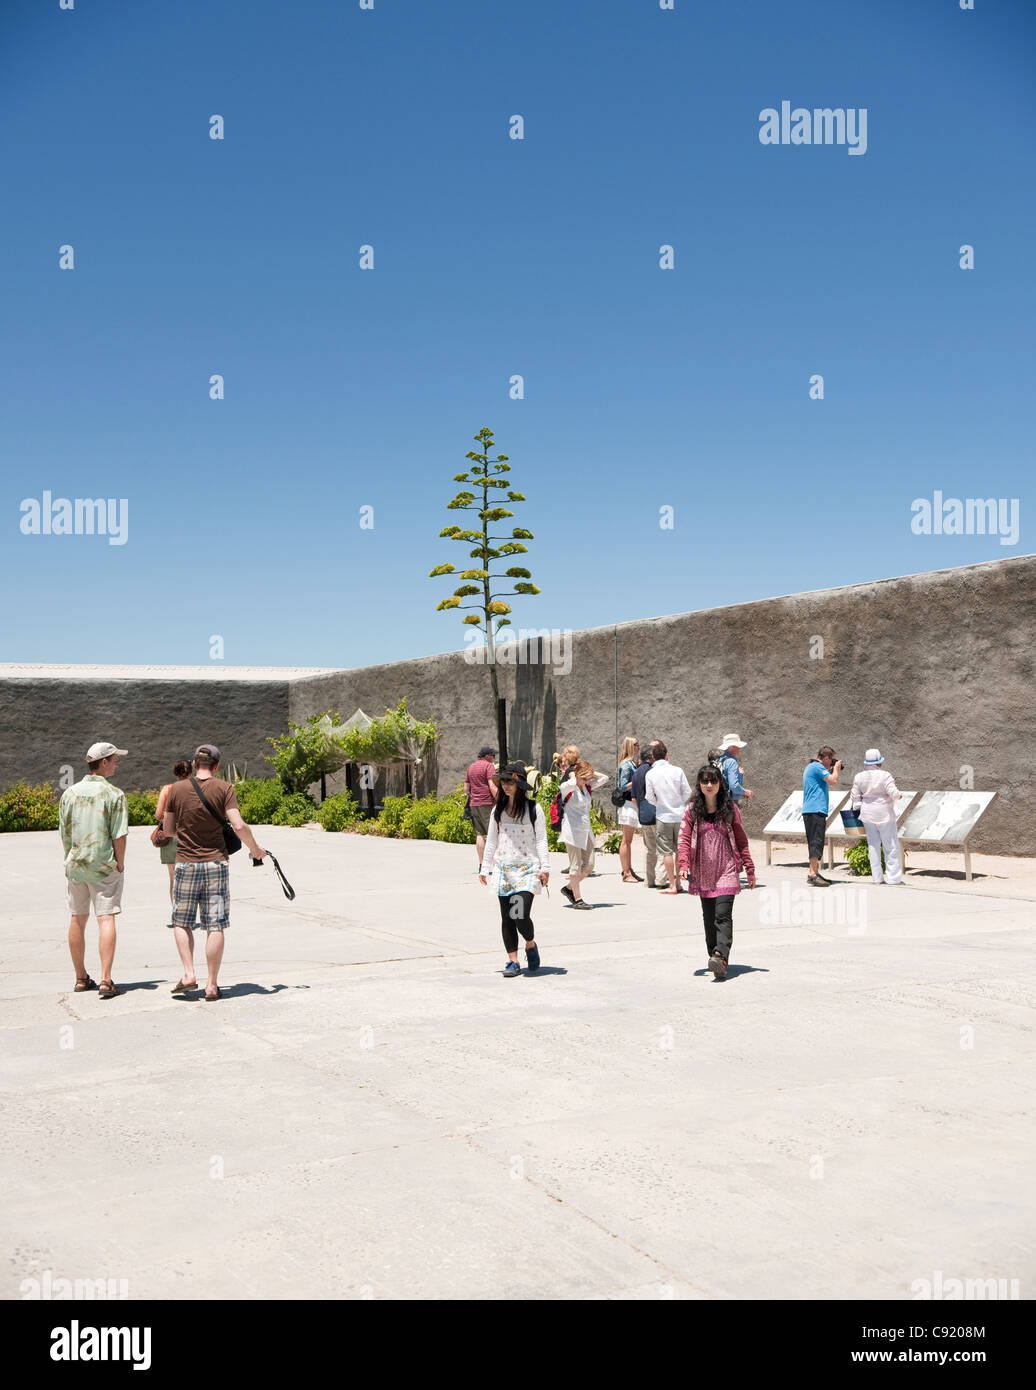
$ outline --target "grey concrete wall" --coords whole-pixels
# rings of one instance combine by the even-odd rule
[[[19,780],[58,783],[62,765],[73,765],[76,779],[86,773],[85,752],[93,742],[109,737],[130,751],[113,780],[124,789],[153,788],[171,780],[171,766],[179,757],[189,756],[201,742],[214,742],[222,751],[226,763],[247,764],[250,775],[270,775],[273,769],[262,760],[271,750],[264,740],[285,730],[289,700],[289,682],[281,682],[60,679],[24,678],[0,680],[0,787]]]
[[[879,745],[901,788],[957,788],[966,766],[974,769],[974,786],[999,793],[972,840],[973,847],[999,853],[1036,854],[1036,736],[1032,681],[1036,556],[979,565],[575,633],[572,672],[563,676],[542,665],[500,669],[501,686],[509,701],[509,751],[546,768],[555,749],[574,741],[596,766],[614,775],[618,741],[628,733],[665,740],[673,760],[692,773],[725,732],[737,732],[749,743],[743,758],[747,785],[757,794],[747,814],[748,828],[758,830],[797,785],[806,762],[824,742],[832,745],[856,771],[868,746]],[[488,672],[456,653],[300,680],[291,685],[292,719],[326,708],[379,715],[405,695],[414,714],[438,719],[442,732],[426,781],[443,789],[456,784],[481,742],[495,742]],[[823,658],[815,659],[816,638],[823,639]]]
[[[1036,854],[1036,736],[1032,682],[1036,556],[979,565],[574,633],[571,672],[563,675],[544,664],[500,668],[501,690],[508,697],[510,751],[546,768],[555,749],[574,741],[599,768],[614,774],[618,741],[628,733],[665,739],[672,759],[692,773],[726,731],[746,738],[746,784],[757,793],[746,820],[757,831],[800,781],[804,764],[822,743],[831,743],[855,771],[868,745],[880,745],[901,788],[956,788],[966,765],[974,769],[974,787],[999,793],[972,840],[975,848],[1001,853]],[[437,719],[442,734],[418,790],[453,787],[482,742],[496,742],[488,672],[457,653],[279,682],[0,680],[0,781],[55,779],[62,762],[82,767],[82,754],[93,739],[111,735],[133,751],[117,778],[124,787],[158,785],[176,756],[210,739],[251,772],[268,772],[266,737],[322,709],[378,716],[405,696],[415,715]],[[812,657],[817,638],[823,639],[823,658]]]

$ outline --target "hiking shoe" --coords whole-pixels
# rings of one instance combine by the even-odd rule
[[[818,887],[827,886],[831,886],[830,882],[818,875],[814,876],[807,876],[807,883],[812,886]]]
[[[718,952],[714,952],[710,957],[708,964],[708,968],[712,971],[717,980],[722,980],[725,976],[727,972],[727,962]]]
[[[519,965],[514,961],[509,961],[503,972],[504,978],[512,978],[517,976],[521,973]]]
[[[534,945],[526,948],[527,964],[528,971],[534,971],[538,969],[540,964],[540,957],[538,948]]]
[[[580,899],[574,901],[573,904],[574,908],[582,910],[592,910],[593,906],[584,900]]]
[[[657,882],[648,884],[647,887],[651,889],[655,889],[664,890],[669,888],[669,883],[667,882],[659,883]]]
[[[567,885],[561,889],[561,895],[567,899],[570,903],[574,904],[576,900],[573,892]]]

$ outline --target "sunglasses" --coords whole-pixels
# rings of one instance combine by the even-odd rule
[[[499,778],[501,784],[509,783],[513,783],[516,779],[512,776],[503,776]]]
[[[702,776],[700,780],[701,785],[719,784],[720,780],[718,776]]]

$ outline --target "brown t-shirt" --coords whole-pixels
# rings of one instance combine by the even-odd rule
[[[202,793],[216,815],[210,813],[203,804],[189,778],[170,786],[164,813],[174,815],[177,843],[176,862],[202,862],[224,860],[228,858],[224,845],[222,823],[229,809],[239,809],[234,786],[218,778],[197,779]]]

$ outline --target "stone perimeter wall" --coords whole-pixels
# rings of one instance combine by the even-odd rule
[[[222,752],[225,766],[235,763],[251,775],[270,776],[273,770],[262,758],[271,750],[264,740],[285,730],[289,705],[289,681],[179,681],[123,678],[113,680],[33,677],[0,679],[0,787],[20,780],[58,784],[62,766],[72,765],[76,780],[87,772],[84,754],[94,741],[110,737],[129,750],[114,779],[123,790],[154,788],[172,780],[172,764],[180,757],[190,757],[201,742],[213,742]]]
[[[745,782],[756,794],[745,817],[748,833],[757,833],[800,781],[805,762],[827,742],[857,771],[867,746],[878,745],[902,789],[956,789],[966,764],[974,769],[974,787],[999,793],[972,836],[972,848],[999,853],[1036,855],[1036,721],[1033,714],[1033,665],[1036,556],[1008,560],[574,633],[571,673],[563,676],[542,665],[500,668],[501,691],[509,701],[509,752],[546,769],[555,750],[572,741],[598,768],[614,776],[618,744],[626,734],[662,738],[690,778],[727,731],[745,738]],[[488,670],[469,666],[462,652],[298,680],[290,689],[293,720],[332,707],[347,717],[359,707],[376,716],[405,696],[416,715],[437,718],[442,733],[424,785],[451,789],[483,742],[496,743]],[[814,637],[823,638],[823,659],[810,658]]]
[[[1033,715],[1033,664],[1036,557],[1020,558],[586,631],[572,636],[572,669],[565,675],[543,664],[500,668],[501,691],[509,701],[509,751],[546,769],[554,750],[572,741],[599,768],[614,776],[618,740],[628,733],[663,739],[690,777],[726,731],[746,738],[746,784],[757,793],[745,817],[748,833],[757,833],[800,780],[804,764],[822,743],[830,743],[856,771],[867,746],[878,744],[901,788],[956,788],[966,765],[974,769],[974,788],[999,793],[971,840],[973,848],[998,853],[1036,855],[1036,720]],[[209,739],[252,774],[268,774],[266,736],[323,709],[379,715],[403,698],[419,717],[435,717],[442,733],[417,789],[451,789],[483,742],[496,743],[488,672],[455,653],[281,682],[2,680],[0,686],[0,786],[18,779],[56,781],[59,764],[72,763],[80,775],[82,753],[94,738],[112,735],[132,751],[117,779],[123,787],[154,786],[165,780],[174,757]],[[817,637],[823,638],[823,659],[810,657]]]

